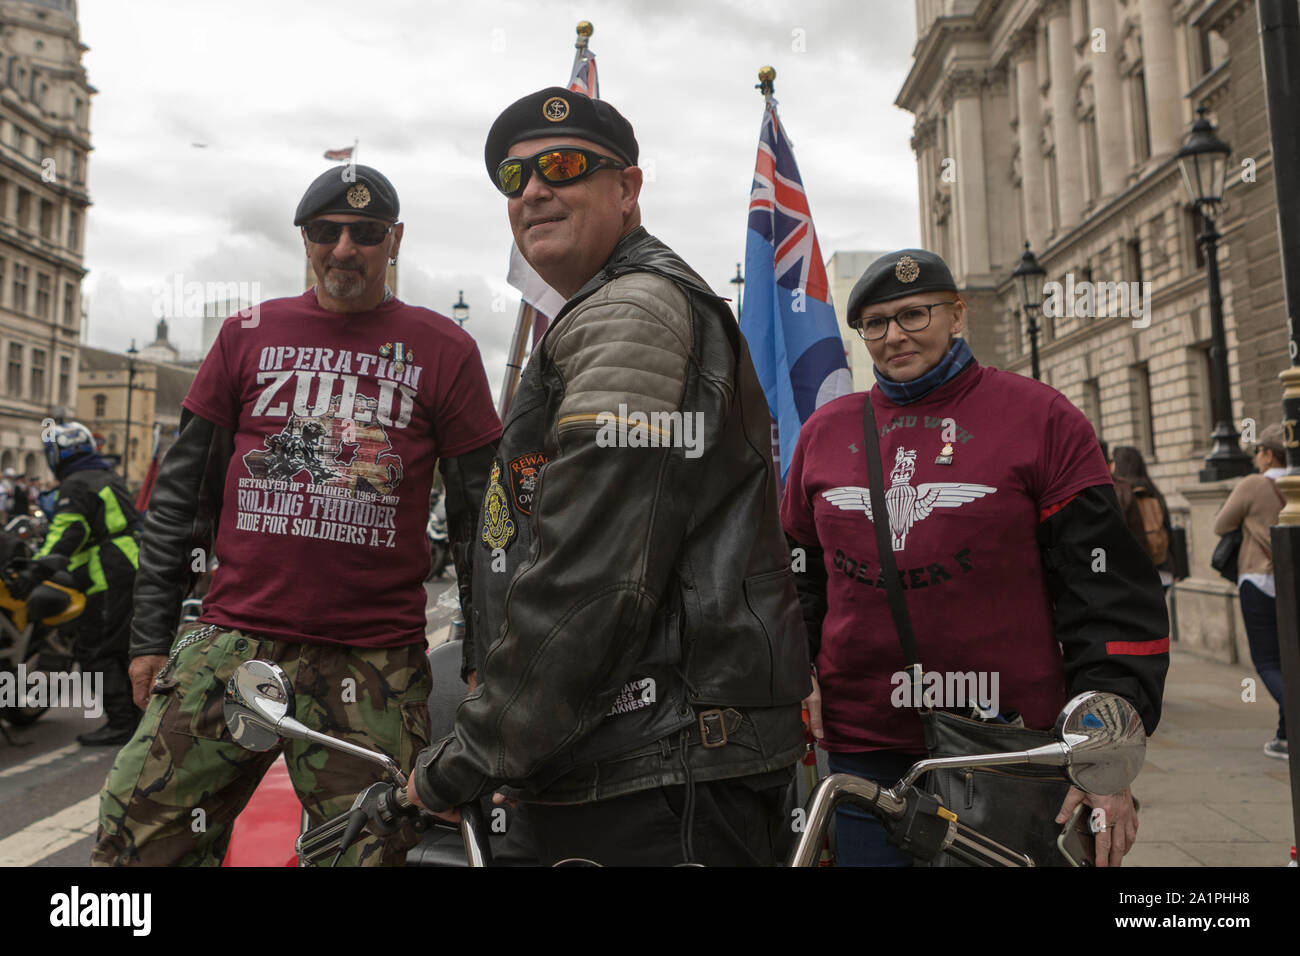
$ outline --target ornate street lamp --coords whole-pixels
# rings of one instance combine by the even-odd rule
[[[463,301],[463,289],[458,292],[458,301],[453,305],[452,310],[453,317],[462,329],[469,316],[469,306]]]
[[[1230,387],[1216,244],[1222,237],[1216,228],[1214,214],[1223,197],[1230,146],[1215,135],[1215,127],[1206,117],[1206,107],[1197,108],[1198,117],[1177,156],[1183,181],[1192,203],[1202,217],[1203,230],[1196,238],[1204,248],[1209,285],[1209,302],[1212,336],[1210,355],[1214,382],[1215,426],[1212,434],[1213,448],[1205,460],[1206,467],[1198,474],[1202,482],[1216,481],[1252,473],[1254,469],[1250,460],[1240,448],[1239,434],[1232,421]]]
[[[128,381],[126,415],[126,423],[123,454],[123,482],[129,481],[130,439],[133,381],[136,374],[135,363],[135,358],[139,353],[133,338],[130,347],[126,352],[128,359]]]
[[[1012,274],[1021,306],[1027,318],[1028,331],[1030,340],[1032,377],[1036,380],[1040,380],[1040,367],[1038,345],[1039,327],[1037,323],[1037,316],[1042,304],[1045,271],[1038,262],[1030,248],[1030,243],[1026,241],[1023,255],[1018,267]]]

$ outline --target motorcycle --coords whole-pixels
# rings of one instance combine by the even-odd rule
[[[426,525],[426,536],[429,542],[431,560],[430,571],[425,580],[443,576],[450,557],[448,531],[445,510],[445,493],[436,492],[430,508],[430,512]]]
[[[1090,690],[1068,701],[1055,723],[1056,742],[1022,751],[927,759],[915,763],[893,788],[847,774],[832,774],[818,784],[804,809],[804,827],[786,863],[793,867],[816,866],[836,807],[845,802],[856,804],[876,816],[895,834],[904,850],[929,861],[942,852],[969,866],[1033,867],[1034,859],[979,832],[917,783],[930,770],[1022,766],[1060,767],[1073,785],[1090,794],[1115,794],[1135,780],[1145,758],[1146,736],[1136,710],[1124,698]],[[378,764],[384,779],[364,789],[347,812],[301,833],[295,846],[300,865],[313,865],[332,858],[334,864],[366,827],[377,836],[394,832],[403,818],[412,820],[420,830],[440,829],[443,855],[430,865],[488,866],[494,859],[480,804],[462,805],[459,845],[463,863],[446,857],[448,824],[408,803],[405,777],[390,757],[312,730],[295,719],[293,689],[284,672],[270,661],[254,660],[242,664],[229,681],[224,704],[225,720],[236,742],[250,750],[267,751],[287,738],[314,741]],[[1071,865],[1089,865],[1087,824],[1077,812],[1064,827],[1058,845]],[[434,725],[436,736],[454,723],[454,705]],[[456,646],[448,644],[435,648],[450,660]]]
[[[70,672],[75,662],[72,637],[63,626],[77,618],[85,608],[85,598],[66,569],[67,558],[53,554],[32,562],[29,543],[37,529],[35,521],[26,515],[11,520],[0,534],[0,676],[0,680],[14,681],[14,688],[20,691],[26,686],[26,676],[39,672]],[[25,701],[19,692],[13,703],[0,704],[0,731],[9,739],[2,725],[25,726],[39,719],[49,708],[48,701],[36,704]],[[36,567],[45,579],[26,594],[23,583],[31,578],[26,572]]]

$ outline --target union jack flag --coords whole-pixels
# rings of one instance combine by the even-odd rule
[[[584,48],[575,54],[575,58],[571,75],[568,85],[570,91],[582,93],[593,99],[599,99],[595,54],[588,49]]]
[[[328,160],[347,160],[351,158],[354,150],[353,145],[345,148],[328,150],[324,152],[324,158]]]
[[[746,253],[746,291],[740,325],[749,345],[753,362],[779,433],[781,477],[786,475],[801,425],[823,403],[853,390],[829,292],[829,285],[808,202],[794,157],[772,100],[764,110],[749,208]]]

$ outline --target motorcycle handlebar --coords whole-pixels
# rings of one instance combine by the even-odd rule
[[[338,851],[341,839],[348,827],[351,810],[347,811],[301,834],[297,840],[296,847],[301,865],[309,866],[333,857]],[[460,827],[468,867],[485,867],[491,865],[492,857],[482,810],[477,801],[458,807],[461,818]],[[407,797],[404,788],[396,786],[392,788],[393,802],[400,813],[408,813],[416,809]]]

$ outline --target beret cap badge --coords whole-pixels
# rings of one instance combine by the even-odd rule
[[[919,265],[910,255],[903,255],[897,262],[894,272],[898,280],[904,283],[910,283],[914,281],[918,278],[920,271]]]
[[[570,107],[568,103],[563,97],[555,96],[546,100],[542,106],[542,114],[549,122],[561,122],[568,116]]]
[[[347,202],[351,207],[359,209],[367,206],[371,200],[371,195],[369,190],[364,184],[358,183],[348,189],[346,195]]]

